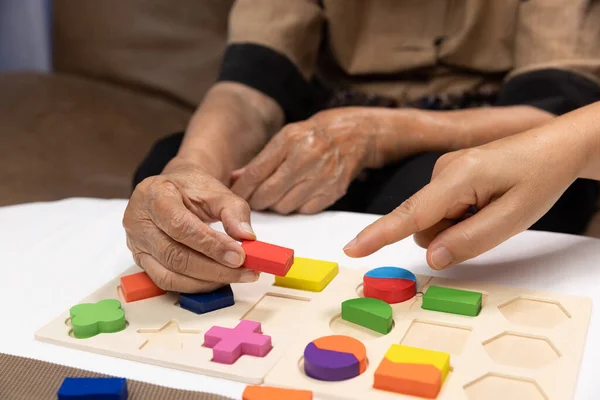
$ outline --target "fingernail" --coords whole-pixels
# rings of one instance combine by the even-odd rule
[[[257,281],[259,277],[259,273],[256,272],[251,270],[247,270],[242,273],[240,278],[241,282],[243,282],[248,283]]]
[[[241,265],[243,261],[243,256],[238,253],[234,251],[227,251],[224,256],[224,259],[228,264],[236,266],[240,266]]]
[[[344,248],[343,250],[346,251],[352,248],[356,245],[357,241],[357,239],[356,237],[348,243]]]
[[[441,247],[436,249],[432,252],[431,259],[434,268],[439,270],[445,268],[453,262],[453,258],[449,251],[445,247]]]
[[[241,229],[249,233],[254,236],[256,236],[255,233],[252,228],[250,224],[246,222],[242,222],[240,225]]]

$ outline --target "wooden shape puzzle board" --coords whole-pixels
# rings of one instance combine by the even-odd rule
[[[295,340],[282,359],[266,377],[265,384],[288,387],[300,387],[312,390],[325,399],[416,399],[411,396],[405,396],[372,388],[374,372],[392,343],[446,352],[450,354],[451,370],[437,398],[446,400],[548,400],[573,398],[591,314],[591,299],[425,276],[417,276],[418,296],[403,303],[393,304],[394,326],[390,334],[382,335],[359,329],[339,319],[339,304],[350,297],[362,294],[361,278],[366,270],[345,270],[344,274],[333,282],[328,295],[309,306],[308,315],[319,324],[307,323],[306,328],[295,335]],[[349,381],[332,383],[317,381],[305,376],[302,371],[302,354],[305,344],[317,337],[333,334],[346,334],[361,339],[367,348],[369,364],[365,373]],[[483,293],[483,308],[477,318],[431,311],[421,309],[421,295],[431,285],[476,291]]]
[[[120,299],[129,325],[123,332],[99,335],[88,339],[75,339],[70,333],[68,310],[35,333],[38,340],[97,353],[249,383],[312,390],[318,398],[357,400],[362,399],[415,399],[413,397],[372,389],[373,374],[391,344],[402,344],[450,353],[451,370],[437,399],[444,400],[470,400],[521,399],[560,400],[573,398],[586,339],[591,311],[591,300],[585,298],[417,275],[417,296],[403,303],[393,304],[394,326],[390,334],[382,335],[340,319],[341,301],[362,296],[362,277],[367,270],[340,268],[339,274],[323,292],[316,293],[273,286],[274,277],[264,273],[256,283],[232,285],[236,302],[234,306],[203,315],[197,315],[179,307],[176,296],[172,293],[142,301],[126,303],[119,288],[119,276],[80,302],[94,302],[109,298]],[[367,348],[368,366],[363,374],[350,380],[339,382],[322,382],[305,376],[302,367],[302,356],[305,346],[314,339],[333,334],[345,334],[361,340]],[[233,328],[242,318],[261,322],[264,334],[272,336],[273,349],[264,359],[243,355],[233,366],[211,362],[212,350],[202,346],[204,333],[214,325]],[[430,311],[421,309],[421,295],[429,285],[434,285],[483,292],[483,309],[477,318]],[[127,275],[141,270],[134,266],[122,275]]]

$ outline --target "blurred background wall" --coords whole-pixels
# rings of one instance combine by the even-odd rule
[[[50,34],[50,12],[51,0],[0,0],[0,72],[19,70],[49,71],[51,67]]]

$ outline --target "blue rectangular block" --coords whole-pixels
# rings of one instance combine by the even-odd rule
[[[58,400],[126,400],[128,397],[128,392],[126,379],[122,378],[79,378],[67,377],[63,382],[58,392]]]
[[[180,307],[197,314],[203,314],[234,305],[234,296],[230,284],[212,292],[207,293],[187,294],[181,293],[179,296]]]

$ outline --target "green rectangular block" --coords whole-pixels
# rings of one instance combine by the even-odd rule
[[[482,294],[477,292],[434,286],[430,286],[422,298],[422,308],[428,310],[444,312],[468,316],[476,316],[480,313],[482,306]]]

